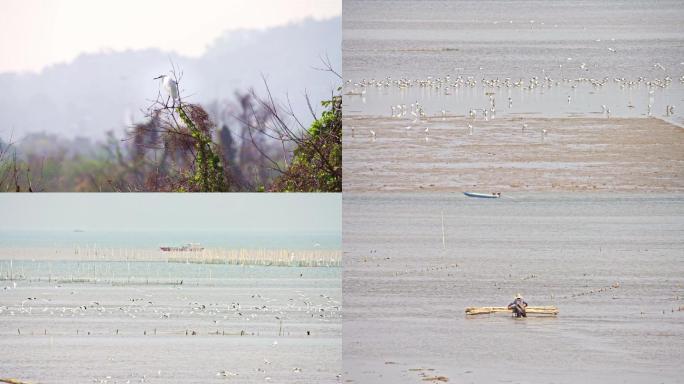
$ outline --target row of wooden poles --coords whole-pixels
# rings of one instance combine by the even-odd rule
[[[212,264],[249,265],[295,266],[300,267],[337,267],[341,266],[341,251],[337,250],[302,250],[268,249],[206,249],[202,251],[188,252],[167,252],[169,262]]]
[[[54,251],[46,253],[40,250],[32,250],[39,253],[28,253],[20,256],[20,260],[49,261],[63,260],[84,261],[137,261],[211,264],[292,266],[307,267],[341,267],[341,251],[328,249],[223,249],[217,248],[198,251],[172,251],[164,252],[159,249],[130,249],[120,248],[75,247],[72,252]],[[11,274],[13,261],[9,259],[6,274]]]

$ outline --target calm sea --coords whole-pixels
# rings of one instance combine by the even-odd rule
[[[81,231],[76,230],[68,231],[41,231],[13,230],[11,231],[0,231],[0,248],[6,247],[17,248],[42,248],[47,247],[60,248],[89,247],[96,246],[100,248],[123,248],[154,249],[160,246],[174,246],[189,243],[197,243],[210,248],[239,249],[243,248],[260,249],[338,249],[341,245],[341,234],[332,232],[305,233],[297,232],[238,232],[216,231]]]

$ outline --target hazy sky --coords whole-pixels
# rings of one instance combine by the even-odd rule
[[[259,231],[341,231],[341,194],[275,194],[265,193],[177,194],[127,193],[49,194],[1,194],[0,199],[0,230],[17,229],[41,229],[128,230],[141,229],[164,230],[207,230],[218,229]]]
[[[39,71],[48,65],[72,60],[81,53],[114,50],[156,48],[189,56],[200,56],[212,41],[227,30],[246,29],[263,29],[300,21],[306,18],[327,19],[341,14],[341,0],[129,0],[3,0],[0,4],[0,72],[15,71]]]

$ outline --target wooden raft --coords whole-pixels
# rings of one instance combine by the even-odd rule
[[[6,378],[0,378],[0,383],[17,384],[30,384],[30,383],[14,379]]]
[[[465,309],[466,315],[475,315],[496,313],[501,312],[512,313],[512,310],[505,307],[469,307]],[[526,314],[543,315],[549,315],[554,316],[558,314],[558,308],[554,306],[530,306],[526,307]]]

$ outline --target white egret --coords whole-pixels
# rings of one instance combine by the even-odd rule
[[[172,100],[172,101],[175,106],[175,101],[179,99],[179,95],[178,84],[176,80],[167,75],[161,75],[153,79],[161,79],[162,84],[167,94]],[[168,98],[167,101],[168,104]]]

